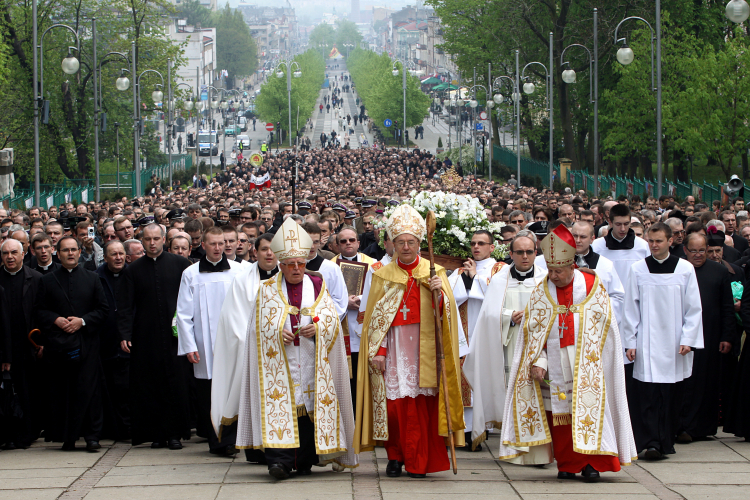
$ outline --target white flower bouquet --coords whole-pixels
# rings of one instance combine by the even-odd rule
[[[505,224],[501,222],[494,223],[489,221],[483,207],[477,198],[439,191],[435,192],[423,191],[411,191],[410,198],[402,203],[413,206],[424,218],[431,209],[435,213],[437,225],[433,241],[433,250],[435,254],[442,254],[464,259],[472,257],[470,242],[474,232],[480,230],[486,230],[499,238],[500,230]],[[380,243],[382,248],[384,243],[385,223],[396,208],[395,206],[386,209],[381,220],[376,224],[380,229]],[[494,258],[500,260],[508,257],[507,245],[497,245],[492,255]],[[422,248],[427,250],[427,243],[426,238],[422,243]]]

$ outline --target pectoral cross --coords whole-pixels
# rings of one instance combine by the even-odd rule
[[[308,383],[307,390],[303,392],[310,398],[313,398],[315,393],[314,389],[311,389],[309,384]]]
[[[402,313],[403,317],[403,320],[406,321],[407,319],[407,314],[410,310],[411,309],[407,308],[405,302],[403,306],[399,311]]]
[[[559,334],[559,338],[563,338],[564,334],[564,331],[568,329],[567,324],[566,326],[564,322],[558,326]]]

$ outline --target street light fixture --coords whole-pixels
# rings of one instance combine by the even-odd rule
[[[162,103],[164,94],[163,93],[159,88],[160,86],[161,85],[157,84],[155,89],[152,93],[151,95],[152,99],[155,104],[160,103]]]
[[[593,54],[586,46],[579,44],[572,44],[566,47],[562,52],[560,57],[561,67],[569,66],[569,69],[562,71],[562,78],[565,83],[572,84],[576,82],[576,74],[575,70],[571,69],[568,62],[564,60],[565,52],[572,47],[579,47],[584,49],[589,57],[589,70],[591,75],[590,82],[590,93],[589,102],[594,105],[594,124],[593,139],[594,161],[594,196],[598,198],[599,192],[599,180],[598,176],[599,158],[598,114],[598,11],[595,7],[593,10]]]
[[[291,119],[291,93],[292,87],[291,80],[293,72],[294,78],[298,78],[302,75],[300,65],[295,60],[287,59],[279,62],[276,69],[278,78],[284,77],[284,72],[286,72],[287,80],[288,108],[288,125],[289,147],[292,148]],[[281,132],[279,129],[279,140],[282,136]],[[296,70],[292,70],[296,67]]]
[[[657,97],[656,123],[657,169],[657,197],[661,197],[663,176],[662,165],[662,142],[663,138],[662,127],[662,111],[661,58],[661,8],[660,4],[661,0],[656,0],[656,32],[650,23],[641,17],[633,16],[623,19],[617,26],[614,34],[615,44],[620,43],[624,45],[618,49],[617,54],[618,62],[623,65],[628,65],[632,63],[634,59],[634,52],[628,45],[626,37],[618,38],[618,32],[621,25],[630,20],[640,21],[646,24],[651,32],[651,83],[652,91],[656,91]],[[656,50],[656,64],[654,57],[654,50]]]
[[[514,109],[514,114],[516,129],[516,144],[517,166],[517,184],[520,188],[521,176],[521,169],[520,128],[520,90],[519,92],[520,83],[519,50],[515,50],[515,57],[516,69],[514,77],[506,76],[498,76],[492,83],[493,90],[504,80],[510,84]],[[503,95],[499,93],[494,95],[492,100],[497,104],[501,104],[505,99]]]
[[[396,66],[397,61],[401,63],[402,82],[403,100],[403,121],[402,125],[403,129],[402,135],[402,139],[405,149],[407,146],[405,140],[406,120],[406,92],[407,86],[406,73],[407,69],[406,66],[409,65],[414,69],[416,68],[412,61],[408,60],[403,60],[396,58],[393,61],[392,72],[393,76],[398,76],[399,70]]]
[[[61,65],[63,72],[69,75],[73,75],[77,73],[79,69],[80,65],[79,60],[74,56],[70,50],[69,50],[68,54],[63,60]]]
[[[141,185],[140,156],[139,145],[141,122],[139,101],[141,101],[140,95],[141,87],[141,81],[144,75],[148,73],[154,73],[161,78],[161,87],[164,87],[164,77],[158,70],[146,69],[137,76],[134,87],[134,100],[133,104],[134,118],[134,174],[136,178],[136,192],[135,197],[141,196]],[[163,97],[163,93],[157,89],[150,95],[155,102],[159,102]],[[135,70],[135,42],[131,42],[133,70]]]
[[[726,7],[725,13],[727,18],[731,21],[735,23],[742,23],[750,17],[750,7],[745,0],[731,0]]]
[[[125,74],[126,69],[123,69],[120,77],[118,77],[115,83],[116,88],[120,91],[124,91],[128,90],[130,86],[130,82],[129,78]]]
[[[532,65],[538,65],[545,69],[547,86],[546,95],[548,103],[549,133],[549,183],[550,189],[554,189],[553,182],[553,161],[554,141],[553,98],[554,94],[553,83],[553,75],[552,71],[554,63],[553,54],[554,41],[552,31],[549,34],[549,62],[547,66],[539,62],[531,62],[525,65],[521,73],[521,78],[526,79],[524,75],[527,68]],[[528,82],[523,85],[523,89],[526,94],[532,94],[535,89],[534,83]]]

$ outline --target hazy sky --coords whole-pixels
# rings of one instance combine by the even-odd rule
[[[350,0],[289,0],[289,2],[296,12],[301,21],[315,22],[321,19],[323,13],[333,13],[335,7],[336,15],[348,14],[350,10]],[[386,6],[392,9],[398,9],[407,5],[414,5],[417,0],[384,0],[380,1],[364,0],[360,0],[360,10],[368,10],[375,6]],[[229,0],[229,6],[236,7],[239,3],[244,3],[253,5],[279,7],[286,4],[286,0],[252,0],[241,2],[238,0]],[[227,0],[218,0],[219,7],[223,7]]]

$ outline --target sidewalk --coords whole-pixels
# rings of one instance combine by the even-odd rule
[[[495,460],[491,452],[497,453],[499,434],[492,434],[482,452],[457,451],[458,476],[449,471],[428,475],[427,479],[413,480],[404,473],[401,478],[386,478],[387,457],[384,448],[360,455],[360,466],[352,472],[333,472],[330,467],[314,467],[311,475],[277,482],[268,475],[266,467],[245,462],[243,453],[229,458],[209,455],[206,440],[194,437],[179,451],[103,441],[100,453],[59,451],[60,444],[38,442],[26,450],[0,451],[0,500],[50,500],[54,499],[127,500],[222,500],[245,499],[283,500],[294,498],[311,500],[451,500],[518,499],[530,500],[633,499],[689,500],[706,499],[734,500],[747,499],[750,488],[750,443],[724,434],[718,438],[677,446],[677,454],[656,462],[639,461],[617,473],[603,473],[600,483],[589,484],[580,480],[556,480],[556,466],[534,467],[512,465]]]

